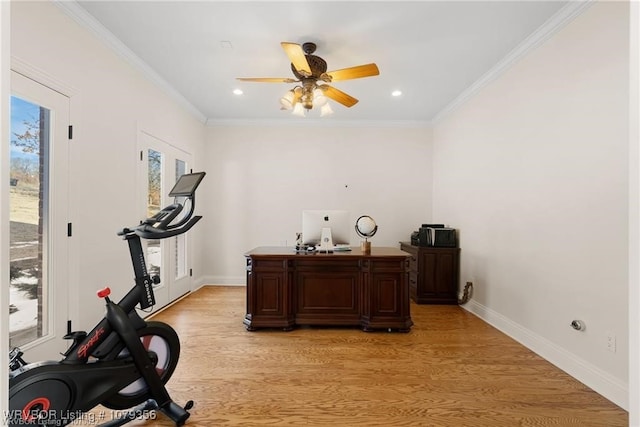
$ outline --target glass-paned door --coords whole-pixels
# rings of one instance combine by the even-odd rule
[[[145,201],[145,218],[152,216],[164,207],[175,202],[167,196],[170,190],[181,175],[188,172],[188,154],[165,142],[145,132],[141,132],[140,137],[141,182],[145,185],[142,193]],[[191,290],[191,279],[189,265],[189,235],[180,235],[169,239],[145,241],[147,267],[150,274],[159,276],[161,280],[154,288],[156,299],[156,309],[160,308]],[[180,221],[180,215],[174,222]],[[186,200],[176,200],[184,203]],[[190,207],[185,206],[185,211]]]
[[[188,266],[189,262],[188,241],[188,234],[182,234],[172,238],[174,242],[171,255],[174,260],[173,271],[174,282],[170,290],[170,297],[172,300],[188,292],[191,286],[191,281],[190,272]],[[188,172],[187,167],[187,161],[176,157],[175,164],[174,184],[179,177]],[[184,200],[187,198],[178,198],[180,203],[191,203]],[[185,206],[186,210],[190,206]]]
[[[159,151],[152,149],[147,149],[147,210],[146,214],[149,219],[164,207],[162,204],[164,200],[163,193],[162,177],[163,165],[163,154]],[[148,240],[146,243],[146,257],[148,273],[152,276],[156,275],[162,278],[162,240]]]
[[[9,348],[20,346],[25,352],[26,360],[52,358],[66,347],[62,337],[66,331],[66,322],[68,318],[67,247],[66,227],[68,203],[67,171],[69,98],[17,73],[13,72],[11,76],[12,94],[11,103],[10,152],[10,225],[10,269]]]

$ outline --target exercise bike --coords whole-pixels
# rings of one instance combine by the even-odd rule
[[[135,276],[135,285],[118,303],[111,302],[109,287],[98,291],[98,297],[103,298],[106,305],[106,315],[88,334],[84,331],[68,332],[64,338],[73,341],[60,361],[46,361],[27,364],[22,358],[23,353],[17,348],[11,351],[9,369],[9,413],[4,415],[3,423],[10,426],[63,426],[89,415],[88,411],[98,405],[114,410],[119,416],[101,426],[120,426],[142,415],[155,414],[155,408],[166,415],[178,426],[184,425],[190,415],[188,411],[194,404],[190,400],[183,408],[172,400],[165,386],[177,366],[180,350],[180,343],[176,332],[167,324],[155,321],[146,321],[137,314],[136,305],[145,310],[155,305],[153,285],[160,281],[158,276],[150,277],[146,267],[141,239],[164,239],[187,232],[202,218],[193,215],[195,207],[195,191],[206,173],[201,172],[182,175],[168,195],[175,198],[173,203],[135,227],[125,228],[118,232],[128,243]],[[177,218],[188,200],[190,208],[181,219]]]

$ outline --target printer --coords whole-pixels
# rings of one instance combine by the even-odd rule
[[[447,227],[443,224],[422,224],[420,228],[411,234],[411,244],[415,246],[446,247],[457,247],[458,243],[457,241],[456,230],[453,228]]]

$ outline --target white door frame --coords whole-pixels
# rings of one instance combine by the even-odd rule
[[[162,139],[144,130],[138,130],[138,153],[140,164],[138,171],[138,199],[140,203],[140,220],[145,219],[147,215],[147,205],[145,201],[148,190],[148,150],[151,149],[163,153],[162,190],[161,208],[174,202],[167,196],[175,181],[175,160],[182,160],[186,162],[186,169],[188,173],[191,162],[191,154]],[[193,283],[189,267],[187,267],[186,275],[178,278],[176,272],[176,237],[160,240],[161,248],[161,283],[154,290],[156,301],[153,311],[159,310],[179,297],[192,290]],[[187,258],[186,262],[187,266],[191,266],[191,239],[185,234],[186,254]],[[147,268],[151,264],[147,258]],[[143,239],[143,247],[146,248],[146,243]]]
[[[9,152],[10,146],[8,137],[10,129],[10,13],[11,6],[10,2],[0,2],[0,148],[4,154]],[[4,343],[9,341],[9,275],[3,274],[0,278],[0,340]],[[4,223],[9,220],[9,161],[8,156],[0,156],[0,220]],[[2,266],[0,270],[5,271],[9,266],[9,238],[8,233],[0,233],[0,262]],[[0,376],[0,414],[8,413],[8,374]],[[5,350],[0,355],[0,366],[8,367],[8,354]]]
[[[70,103],[69,97],[22,73],[11,70],[11,95],[18,97],[51,110],[49,146],[48,150],[49,164],[48,170],[49,204],[45,213],[47,220],[47,239],[44,243],[46,256],[43,266],[43,274],[47,279],[49,292],[46,296],[46,321],[49,326],[43,336],[28,344],[22,345],[21,349],[25,352],[25,359],[31,361],[46,359],[56,359],[61,351],[65,350],[67,343],[61,338],[66,334],[67,322],[70,318],[69,255],[69,238],[67,234],[67,225],[69,217],[69,145]]]

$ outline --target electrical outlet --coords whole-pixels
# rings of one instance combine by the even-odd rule
[[[606,342],[607,350],[614,353],[616,352],[616,335],[611,332],[607,332],[606,338]]]

